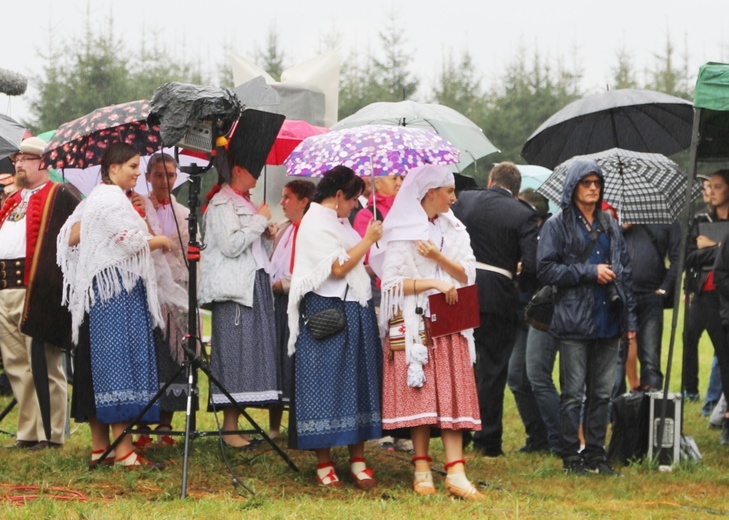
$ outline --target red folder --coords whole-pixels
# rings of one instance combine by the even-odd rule
[[[480,326],[480,312],[477,286],[473,284],[458,289],[458,302],[452,306],[446,303],[445,295],[440,293],[429,296],[430,318],[430,337],[435,338],[455,333]]]

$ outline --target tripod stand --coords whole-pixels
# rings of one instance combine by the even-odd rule
[[[174,375],[162,386],[151,400],[124,431],[106,450],[100,457],[100,461],[109,455],[121,441],[124,436],[130,434],[135,426],[160,398],[179,375],[185,372],[187,397],[185,431],[164,432],[169,435],[184,435],[183,468],[181,498],[185,498],[187,494],[187,482],[191,441],[195,438],[210,435],[221,435],[231,433],[258,433],[294,471],[299,470],[284,451],[280,448],[235,400],[213,375],[208,365],[202,361],[196,353],[196,346],[200,341],[198,335],[198,322],[195,310],[197,306],[197,264],[200,259],[201,244],[197,240],[197,216],[201,179],[201,174],[210,169],[211,165],[201,169],[195,162],[189,166],[180,169],[189,175],[189,195],[188,200],[190,213],[188,224],[189,233],[188,254],[188,273],[189,277],[188,296],[188,323],[187,344],[182,345],[185,355],[185,360]],[[197,385],[198,379],[197,369],[202,370],[207,376],[211,384],[215,385],[237,410],[251,425],[254,429],[235,432],[229,431],[197,431],[196,426],[196,419],[193,399],[197,400],[199,393]]]

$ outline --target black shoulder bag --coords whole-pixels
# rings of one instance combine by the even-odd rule
[[[525,319],[531,326],[540,331],[548,331],[553,316],[556,297],[558,290],[557,286],[553,285],[545,285],[535,292],[531,299],[525,308]],[[599,233],[598,230],[590,229],[590,236],[591,240],[578,261],[578,263],[584,263],[589,257],[596,244]]]
[[[303,314],[304,323],[310,333],[315,339],[320,340],[324,339],[337,333],[344,329],[346,325],[346,321],[344,313],[344,305],[348,291],[349,286],[347,285],[341,307],[342,309],[334,307],[324,310],[310,316]]]

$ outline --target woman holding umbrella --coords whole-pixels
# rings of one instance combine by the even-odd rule
[[[475,361],[475,349],[472,329],[436,338],[429,338],[426,324],[429,320],[428,295],[443,293],[451,306],[458,301],[457,288],[475,282],[476,263],[466,228],[449,209],[456,200],[454,175],[444,166],[426,165],[409,171],[384,224],[383,239],[379,241],[380,248],[370,258],[371,264],[382,280],[382,301],[380,309],[380,327],[385,336],[383,379],[383,427],[387,429],[410,428],[414,449],[414,491],[422,496],[435,494],[428,453],[431,427],[440,427],[445,453],[447,474],[445,486],[450,495],[475,501],[484,497],[465,476],[462,430],[481,430],[481,424],[473,365]]]
[[[72,316],[72,338],[77,347],[74,416],[77,420],[88,419],[91,428],[92,446],[91,469],[109,445],[109,430],[117,439],[156,393],[158,386],[153,327],[162,325],[155,268],[150,252],[157,250],[167,251],[171,246],[169,237],[151,235],[146,222],[132,204],[127,194],[135,185],[139,174],[140,154],[135,148],[117,141],[108,147],[101,160],[102,184],[98,185],[69,218],[59,234],[58,243],[59,258],[64,274],[68,306]],[[115,448],[116,464],[127,467],[144,466],[161,467],[134,452],[131,436],[124,436]],[[141,420],[152,423],[159,421],[159,409],[155,404]]]
[[[363,239],[353,230],[347,219],[364,189],[364,181],[347,167],[338,166],[325,173],[318,186],[312,204],[302,220],[298,232],[288,307],[290,336],[288,347],[290,356],[295,353],[295,418],[292,438],[297,449],[315,449],[318,464],[316,477],[319,484],[332,488],[342,488],[331,459],[331,447],[345,445],[349,448],[351,478],[359,489],[369,489],[377,486],[372,470],[367,467],[364,457],[364,441],[381,437],[381,347],[371,295],[370,280],[363,263],[366,252],[382,235],[382,223],[371,221]],[[310,319],[324,311],[338,310],[344,318],[344,326],[326,336],[316,337]]]
[[[270,226],[271,212],[265,201],[257,206],[251,200],[250,191],[255,188],[260,171],[254,174],[241,164],[233,153],[224,157],[229,170],[229,180],[218,185],[210,194],[205,216],[206,257],[203,263],[199,298],[201,304],[209,304],[212,310],[212,345],[211,366],[214,376],[240,406],[266,406],[279,405],[281,395],[277,362],[273,299],[270,279],[271,267],[269,256],[272,235]],[[224,408],[223,442],[231,448],[251,448],[257,446],[256,442],[237,433],[239,411],[218,386],[211,385],[211,403],[217,408]]]

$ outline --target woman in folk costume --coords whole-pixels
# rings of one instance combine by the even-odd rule
[[[64,297],[72,316],[72,340],[77,346],[76,353],[75,416],[89,419],[93,447],[91,469],[109,444],[109,425],[114,436],[118,437],[156,394],[158,385],[153,328],[163,324],[160,312],[157,275],[151,252],[157,250],[167,251],[171,246],[170,240],[163,236],[152,236],[143,217],[143,202],[135,194],[131,200],[127,195],[134,187],[139,174],[140,157],[135,147],[122,143],[113,143],[106,150],[101,160],[102,184],[96,187],[69,218],[58,236],[58,260],[63,270],[66,289]],[[148,465],[160,467],[134,452],[130,436],[125,436],[117,446],[114,454],[116,464],[128,467]],[[156,404],[142,417],[143,422],[159,422],[159,409]],[[93,395],[91,402],[85,396]]]
[[[274,301],[275,319],[281,379],[282,403],[289,404],[293,393],[293,360],[287,353],[289,336],[288,321],[288,298],[295,251],[295,243],[301,221],[315,193],[316,186],[313,182],[304,180],[295,180],[287,183],[283,188],[281,204],[286,220],[279,225],[274,242],[274,249],[271,260],[273,270],[271,278]],[[269,413],[269,437],[274,438],[279,436],[284,405],[272,408]]]
[[[331,447],[345,445],[349,448],[351,477],[357,487],[368,490],[376,485],[372,470],[367,468],[364,457],[364,440],[381,437],[381,347],[371,295],[369,277],[362,262],[366,253],[381,236],[382,224],[376,221],[371,222],[363,239],[354,231],[347,219],[364,187],[364,182],[347,167],[337,166],[325,174],[318,185],[311,206],[301,221],[296,242],[296,251],[289,295],[289,355],[296,353],[294,360],[295,374],[294,411],[295,419],[290,427],[292,443],[297,449],[315,449],[317,460],[317,481],[324,486],[338,489],[342,486],[331,461]],[[326,338],[316,339],[307,327],[305,316],[312,316],[327,309],[339,309],[344,315],[346,323],[344,328]]]
[[[206,247],[202,270],[199,298],[201,304],[210,304],[212,311],[212,371],[215,377],[241,406],[267,406],[279,404],[281,394],[278,370],[273,300],[270,278],[271,268],[269,257],[272,237],[271,212],[265,201],[257,206],[250,200],[250,192],[256,185],[260,169],[254,174],[238,162],[233,153],[226,158],[229,168],[229,181],[218,185],[211,193],[204,218]],[[239,411],[217,386],[211,385],[211,402],[215,408],[223,408],[224,419],[223,431],[237,431]],[[255,447],[256,442],[237,433],[230,433],[223,436],[224,443],[233,448]]]
[[[164,153],[155,153],[147,160],[145,179],[150,189],[149,196],[144,197],[146,218],[150,228],[155,235],[170,237],[171,247],[166,252],[158,251],[152,254],[155,260],[162,257],[169,267],[174,282],[186,293],[188,288],[188,268],[185,260],[189,241],[188,219],[189,211],[185,206],[181,205],[171,193],[177,178],[178,164],[171,155]],[[184,358],[184,351],[181,346],[186,337],[188,326],[188,315],[187,308],[163,303],[161,309],[162,318],[165,325],[164,334],[160,329],[156,329],[157,361],[159,382],[161,387],[177,373]],[[174,411],[185,411],[186,401],[184,373],[179,373],[178,377],[160,398],[160,424],[154,429],[163,432],[171,430]],[[137,448],[144,448],[152,444],[152,437],[141,434],[134,444]],[[161,434],[158,438],[157,446],[175,446],[177,442],[168,435]]]
[[[447,475],[444,487],[451,495],[468,499],[478,499],[484,496],[466,479],[463,455],[462,430],[480,430],[481,426],[474,372],[475,352],[472,329],[433,339],[428,336],[429,309],[428,295],[444,293],[448,304],[457,302],[457,288],[475,282],[475,261],[466,227],[450,212],[450,205],[456,201],[454,175],[444,166],[427,165],[409,171],[384,224],[383,238],[371,254],[370,263],[382,280],[382,301],[380,309],[380,327],[385,337],[383,376],[383,429],[410,428],[414,447],[414,490],[421,495],[435,494],[428,453],[431,425],[440,428],[445,451]]]

